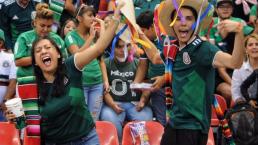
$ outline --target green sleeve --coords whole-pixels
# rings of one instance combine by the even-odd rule
[[[74,55],[73,55],[69,57],[65,60],[64,64],[66,65],[66,68],[68,72],[70,75],[70,76],[75,77],[79,77],[80,76],[81,78],[82,72],[76,68],[74,61]]]
[[[68,54],[66,48],[65,49],[65,44],[62,38],[59,36],[55,34],[53,35],[54,39],[54,40],[60,48],[63,58],[66,59],[68,58]]]
[[[199,63],[204,66],[211,66],[213,62],[214,58],[216,54],[219,50],[220,49],[216,46],[206,41],[204,41],[200,46],[198,54],[198,56],[202,56],[200,57],[198,57],[198,63]]]
[[[71,34],[73,33],[68,33],[65,38],[65,44],[67,49],[70,49],[68,48],[72,45],[77,45],[76,40],[74,40],[74,38]]]
[[[256,16],[257,11],[257,7],[258,6],[254,5],[251,7],[250,16]]]
[[[14,48],[14,52],[15,60],[25,57],[27,57],[31,55],[29,54],[28,53],[28,46],[26,44],[26,40],[24,36],[24,35],[21,34],[18,38],[15,44]]]

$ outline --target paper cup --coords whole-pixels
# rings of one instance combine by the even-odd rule
[[[22,104],[21,98],[15,98],[10,100],[9,100],[5,102],[5,103],[7,110],[11,111],[16,117],[20,117],[20,116],[24,115],[24,110]]]

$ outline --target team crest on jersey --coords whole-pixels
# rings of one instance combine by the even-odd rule
[[[2,66],[5,68],[9,67],[10,65],[11,64],[7,61],[4,61]]]
[[[191,63],[191,60],[189,55],[188,52],[184,52],[183,55],[183,60],[184,64],[188,64],[187,65]]]
[[[65,76],[64,79],[64,85],[66,86],[69,82],[69,80],[67,76]]]

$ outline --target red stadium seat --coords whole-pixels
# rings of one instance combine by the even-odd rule
[[[40,145],[40,137],[38,136],[28,136],[25,128],[24,134],[24,138],[23,145]]]
[[[213,133],[212,127],[211,129],[210,127],[209,131],[207,143],[207,145],[215,145]]]
[[[100,145],[119,145],[118,137],[116,128],[111,122],[105,121],[96,121],[96,131],[99,137],[100,143]]]
[[[22,144],[20,143],[19,132],[15,127],[15,125],[7,122],[0,122],[0,144],[3,145],[18,145]]]
[[[149,141],[150,145],[159,145],[163,134],[164,132],[164,128],[160,123],[152,121],[146,121],[146,125],[145,123],[147,133],[149,138]],[[133,145],[133,141],[130,131],[129,123],[126,124],[123,130],[123,132],[122,145]]]
[[[211,125],[212,127],[216,127],[219,126],[219,119],[217,117],[216,112],[214,106],[212,106],[212,112],[211,121]],[[227,109],[227,105],[225,100],[222,96],[215,94],[216,99],[217,99],[220,106],[223,112],[225,112]]]

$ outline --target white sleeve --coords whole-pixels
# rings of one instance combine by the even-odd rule
[[[241,71],[239,69],[235,69],[232,76],[231,91],[232,95],[232,99],[235,101],[240,98],[244,98],[243,97],[240,91],[240,87],[243,81],[243,78],[241,76]]]
[[[9,79],[16,79],[16,74],[17,68],[14,61],[14,55],[11,55],[11,59],[10,70]]]

